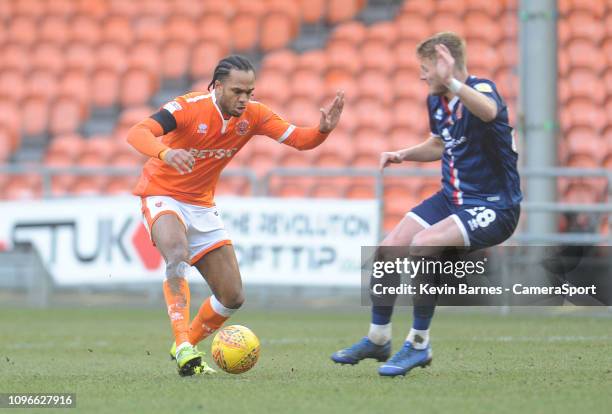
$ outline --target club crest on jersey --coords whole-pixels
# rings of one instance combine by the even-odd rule
[[[197,133],[202,134],[206,134],[207,130],[208,130],[208,126],[206,124],[202,123],[200,124],[199,124],[197,129]]]
[[[438,121],[442,120],[443,116],[443,110],[440,108],[438,108],[434,116]]]
[[[249,122],[245,119],[243,119],[236,124],[236,132],[237,134],[243,136],[244,134],[245,136],[248,131],[249,127]]]

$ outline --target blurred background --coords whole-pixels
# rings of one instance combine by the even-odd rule
[[[420,142],[428,136],[425,84],[420,81],[415,47],[421,40],[439,31],[455,31],[467,40],[469,73],[494,80],[509,108],[511,122],[516,128],[525,197],[520,227],[510,243],[609,245],[612,208],[609,200],[612,163],[612,0],[497,0],[0,0],[0,206],[4,223],[0,228],[0,292],[3,296],[30,295],[32,304],[46,303],[49,292],[61,297],[61,275],[74,261],[54,252],[62,247],[52,232],[32,243],[23,243],[16,230],[42,223],[53,230],[57,219],[77,221],[85,230],[79,244],[99,228],[81,215],[114,212],[114,202],[128,196],[145,160],[125,143],[126,130],[175,96],[206,89],[217,61],[232,52],[251,57],[258,70],[255,96],[297,126],[317,125],[320,107],[329,104],[338,89],[344,89],[347,100],[340,124],[328,140],[314,151],[299,152],[265,137],[255,137],[232,161],[216,188],[219,196],[238,196],[256,212],[266,209],[253,197],[274,197],[274,203],[293,206],[307,216],[323,198],[331,210],[372,203],[360,218],[373,226],[353,248],[357,258],[360,244],[375,244],[413,206],[440,189],[440,163],[408,163],[380,175],[376,171],[380,151],[402,149]],[[142,290],[140,274],[161,275],[162,262],[149,245],[136,250],[143,264],[130,270],[138,284],[122,284],[116,293]],[[96,288],[100,281],[87,272],[96,264],[94,259],[71,271],[83,274],[81,293]],[[109,229],[143,244],[136,203],[128,233]],[[240,246],[239,211],[235,211],[227,224]],[[149,295],[159,301],[159,277],[155,277]],[[320,244],[333,237],[327,234],[303,243]],[[286,275],[277,271],[279,282],[287,286]],[[288,299],[297,292],[285,286]],[[124,266],[113,261],[108,269]]]

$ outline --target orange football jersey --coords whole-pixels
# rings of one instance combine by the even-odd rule
[[[173,149],[184,149],[190,152],[196,160],[192,172],[182,175],[172,167],[155,158],[150,158],[145,164],[142,172],[133,194],[141,196],[166,195],[187,203],[209,207],[213,205],[215,186],[222,170],[253,135],[266,135],[281,142],[291,137],[296,127],[281,118],[266,106],[256,101],[250,101],[242,115],[225,120],[215,100],[214,91],[210,93],[193,92],[179,97],[162,106],[176,119],[176,129],[161,137],[162,143]]]

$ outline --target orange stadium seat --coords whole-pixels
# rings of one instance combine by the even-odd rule
[[[109,14],[109,3],[105,0],[78,0],[73,3],[76,3],[76,9],[75,13],[80,14],[84,14],[96,19],[102,19]]]
[[[117,17],[126,18],[133,18],[144,9],[146,1],[133,1],[127,2],[120,0],[107,0],[109,5],[109,18]]]
[[[169,79],[176,79],[186,75],[188,71],[191,51],[190,47],[182,43],[176,41],[172,41],[165,44],[161,51],[161,62],[157,62],[157,64],[162,66],[160,68],[162,77]]]
[[[600,43],[606,35],[604,23],[600,17],[599,18],[585,11],[578,12],[574,12],[566,17],[567,28],[569,31],[569,40],[573,40],[580,39],[587,40],[593,43]]]
[[[81,196],[95,196],[99,195],[103,193],[108,181],[105,177],[91,176],[84,176],[76,179],[75,183],[74,183],[70,189],[70,193],[74,195]]]
[[[167,17],[172,9],[172,3],[165,0],[149,0],[141,2],[141,7],[136,7],[136,11],[134,15],[137,16],[141,13],[145,15],[149,15],[161,18]]]
[[[283,178],[271,184],[270,189],[270,195],[275,196],[288,198],[307,197],[313,180],[311,177],[283,177]]]
[[[262,62],[262,71],[268,71],[266,70],[276,71],[288,75],[296,69],[298,60],[298,56],[292,51],[287,49],[271,52],[265,55]]]
[[[79,134],[68,134],[57,136],[51,139],[47,152],[47,157],[54,156],[62,158],[68,157],[73,162],[82,153],[85,147],[85,141]]]
[[[265,11],[265,7],[263,3],[258,1],[242,1],[237,4],[237,11],[230,23],[230,29],[232,34],[233,48],[238,51],[245,51],[253,49],[257,45],[260,26],[260,20]]]
[[[459,17],[463,17],[466,9],[466,0],[435,0],[435,14],[450,14],[455,15]]]
[[[310,24],[315,24],[321,22],[325,14],[326,10],[327,0],[296,0],[300,8],[300,12],[301,18],[303,23]]]
[[[311,151],[298,151],[293,148],[282,149],[283,150],[279,157],[278,166],[282,167],[303,168],[309,167],[312,165],[313,155]]]
[[[127,59],[127,66],[130,68],[136,68],[145,69],[151,74],[157,77],[160,72],[160,66],[161,56],[160,49],[153,42],[142,42],[133,44],[130,48]]]
[[[42,97],[33,96],[25,99],[22,105],[22,130],[25,136],[35,136],[43,134],[46,130],[48,126],[49,110],[49,106],[47,100]]]
[[[17,45],[22,48],[31,46],[36,42],[38,29],[35,19],[29,16],[17,16],[10,20],[8,24],[7,37],[9,42]]]
[[[208,43],[217,45],[227,51],[231,49],[232,45],[232,35],[229,23],[224,19],[217,16],[206,16],[205,22],[201,24],[200,31],[196,44],[201,44]]]
[[[596,17],[601,18],[605,15],[606,11],[605,1],[593,0],[559,0],[558,5],[558,10],[561,15],[565,17],[574,13],[583,11],[591,14]]]
[[[18,16],[25,16],[36,19],[39,18],[45,14],[46,11],[45,6],[47,5],[36,0],[21,0],[16,2],[15,3],[13,13]]]
[[[49,126],[49,132],[54,135],[73,133],[77,131],[85,115],[85,109],[79,101],[66,97],[61,97],[54,102],[51,107]]]
[[[515,69],[518,63],[519,53],[518,44],[516,39],[506,39],[497,45],[497,49],[499,54],[499,58],[498,67],[501,69]]]
[[[593,187],[588,184],[583,182],[584,183],[580,183],[570,184],[562,196],[562,202],[571,203],[581,203],[590,204],[595,203],[601,201],[601,197],[596,191]]]
[[[102,42],[116,43],[124,47],[130,46],[134,40],[134,35],[131,27],[130,20],[128,17],[117,15],[112,15],[103,21],[101,26]],[[130,2],[120,1],[123,3],[132,3]]]
[[[241,5],[239,0],[207,0],[202,3],[202,15],[218,14],[222,14],[225,18],[233,16],[241,7],[246,1],[242,1]]]
[[[430,34],[430,29],[427,21],[416,15],[410,14],[402,14],[396,19],[395,24],[398,30],[398,34],[399,38],[396,47],[403,44],[408,45],[414,52],[417,44]]]
[[[76,69],[72,69],[63,73],[61,79],[59,80],[58,95],[61,96],[69,97],[78,101],[83,104],[89,104],[90,96],[90,78],[84,71]]]
[[[392,114],[386,109],[385,105],[378,101],[367,98],[365,99],[360,99],[357,103],[355,108],[357,117],[357,127],[362,128],[366,127],[375,128],[385,133],[391,125]]]
[[[519,21],[516,14],[516,9],[512,12],[503,13],[498,19],[498,23],[501,28],[504,35],[505,40],[518,40],[518,29]]]
[[[93,69],[96,64],[94,49],[89,45],[85,43],[70,43],[66,45],[64,55],[66,68],[67,70],[76,69],[89,73]]]
[[[94,106],[101,107],[109,107],[113,105],[117,102],[119,91],[120,77],[113,69],[107,68],[100,68],[95,70],[92,76],[91,83],[91,101]]]
[[[120,72],[126,69],[128,56],[126,49],[121,44],[117,43],[106,42],[98,45],[95,55],[97,68],[104,67],[111,68],[116,71]]]
[[[432,35],[438,32],[445,31],[451,31],[456,33],[461,36],[465,36],[465,23],[460,17],[453,14],[446,13],[442,14],[438,13],[432,17],[431,22],[431,26],[430,33],[427,35]],[[470,52],[470,56],[472,55]]]
[[[43,70],[57,74],[63,71],[65,64],[65,58],[62,49],[57,45],[50,43],[38,43],[33,49],[31,56],[31,62],[33,70]]]
[[[22,122],[23,108],[14,100],[4,98],[6,99],[0,99],[0,125],[4,128],[8,129],[11,133],[15,137],[19,136],[21,128]]]
[[[224,57],[225,53],[224,49],[218,45],[214,44],[200,44],[193,49],[192,54],[192,58],[190,66],[190,74],[192,78],[200,79],[204,78],[211,79],[216,65],[219,60]]]
[[[361,47],[363,69],[371,69],[376,71],[383,75],[387,75],[391,73],[395,70],[396,66],[395,58],[396,56],[393,50],[389,48],[389,45],[375,40],[367,41]]]
[[[3,69],[13,69],[18,70],[24,73],[30,70],[30,57],[27,49],[20,45],[15,43],[9,43],[4,46],[2,53],[2,59],[0,62],[0,66]]]
[[[561,111],[561,125],[564,130],[581,126],[589,127],[600,130],[606,125],[606,117],[605,110],[591,101],[590,99],[576,99],[569,102]]]
[[[265,52],[285,47],[297,34],[297,23],[294,16],[291,15],[282,11],[275,11],[269,12],[262,18],[259,39],[259,48]]]
[[[127,176],[121,176],[117,177],[113,177],[109,178],[108,182],[104,190],[104,193],[110,195],[131,195],[132,191],[136,184],[137,177]]]
[[[400,36],[399,29],[395,23],[391,21],[382,21],[374,24],[369,27],[366,36],[366,41],[374,41],[383,43],[389,46],[394,45],[398,40]]]
[[[418,102],[412,99],[403,99],[397,101],[393,106],[392,118],[391,125],[393,129],[400,129],[413,132],[422,131],[428,124],[427,110],[424,101]]]
[[[290,100],[286,110],[286,119],[297,126],[303,126],[305,127],[318,125],[320,118],[320,114],[319,109],[315,103],[308,99],[300,98]]]
[[[601,159],[605,153],[601,151],[602,145],[601,137],[590,128],[584,127],[576,128],[569,131],[566,138],[567,148],[571,156],[572,155],[587,155],[591,157],[596,161]]]
[[[369,184],[354,182],[356,180],[352,180],[350,184],[348,185],[345,193],[345,197],[349,199],[373,199],[376,197],[375,192],[375,188],[373,183]]]
[[[386,106],[390,105],[394,98],[394,91],[392,88],[392,83],[384,73],[376,70],[367,70],[358,77],[358,84],[360,85],[359,94],[360,99],[366,98],[374,100]]]
[[[394,59],[396,67],[396,73],[399,71],[409,71],[413,79],[419,79],[420,62],[416,52],[416,44],[411,44],[408,42],[401,41],[396,44],[393,50],[395,57]]]
[[[0,71],[0,97],[8,99],[17,102],[24,98],[27,92],[27,90],[24,73],[18,69],[11,68]]]
[[[511,68],[499,70],[495,75],[496,84],[501,95],[505,101],[515,101],[519,95],[520,89],[520,81],[515,69]]]
[[[335,42],[343,42],[350,43],[353,47],[358,46],[365,41],[368,30],[364,24],[360,22],[356,21],[348,21],[350,22],[343,23],[337,26],[332,33],[328,44],[332,44]]]
[[[150,42],[159,45],[168,40],[167,39],[164,23],[162,19],[151,16],[142,16],[132,22],[132,26],[136,43],[137,42]]]
[[[402,2],[399,17],[400,21],[404,16],[415,16],[422,20],[427,20],[435,11],[435,5],[433,1],[420,1],[408,0]]]
[[[359,2],[356,0],[329,0],[327,8],[327,12],[326,19],[328,23],[332,24],[336,24],[351,19],[359,12],[360,6]]]
[[[51,43],[60,46],[65,44],[69,37],[69,29],[68,24],[65,18],[56,16],[48,16],[41,22],[39,32],[39,41]],[[56,2],[49,2],[52,4]]]
[[[126,130],[130,128],[142,120],[147,118],[151,115],[156,111],[153,107],[144,105],[142,106],[136,106],[125,109],[121,113],[116,124],[116,129]]]
[[[351,162],[351,166],[357,168],[377,168],[379,163],[379,153],[357,153]]]
[[[249,188],[249,184],[247,180],[243,177],[224,177],[222,176],[217,183],[215,190],[215,195],[228,195],[232,196],[245,195],[248,193]]]
[[[587,69],[578,69],[576,70],[572,70],[567,78],[570,96],[570,99],[582,98],[589,99],[600,105],[603,104],[606,98],[606,91],[601,86],[601,78],[595,73]]]
[[[57,94],[59,86],[56,76],[51,72],[43,69],[39,69],[30,73],[27,80],[27,96],[34,96],[43,97],[46,99],[53,99]]]
[[[465,5],[468,16],[473,12],[479,12],[486,13],[489,17],[494,19],[498,17],[504,10],[506,11],[510,10],[508,2],[502,1],[478,0],[468,0]]]
[[[41,186],[40,177],[31,177],[18,175],[12,177],[8,182],[4,190],[4,197],[9,200],[28,200],[40,198],[42,191]]]
[[[106,164],[111,158],[115,152],[116,148],[116,143],[112,138],[106,135],[96,135],[85,140],[85,145],[83,149],[79,163],[91,165],[99,165]],[[98,161],[93,161],[94,157]]]
[[[264,71],[257,77],[254,94],[254,99],[255,99],[274,109],[279,109],[278,105],[284,105],[291,94],[291,88],[288,77],[281,73],[268,70],[270,71]]]
[[[326,70],[327,66],[327,56],[323,50],[310,50],[300,55],[297,59],[297,63],[296,70],[304,70],[320,74]]]
[[[66,18],[71,16],[77,11],[76,2],[71,0],[55,0],[46,4],[46,12],[48,15],[62,17]]]
[[[304,98],[313,101],[313,105],[322,98],[324,91],[324,84],[322,79],[317,73],[304,70],[298,71],[293,74],[289,83],[291,90],[292,99],[299,98]]]
[[[69,27],[70,31],[68,42],[68,44],[75,43],[75,42],[87,44],[91,46],[99,43],[102,37],[102,31],[100,26],[93,16],[87,15],[77,15],[71,22]]]
[[[595,73],[599,73],[605,69],[606,69],[606,64],[605,60],[602,60],[601,49],[591,42],[587,40],[582,40],[579,39],[573,40],[566,46],[567,55],[569,59],[569,64],[571,68],[584,68],[589,69]]]
[[[71,174],[54,174],[51,178],[51,191],[53,196],[66,196],[69,192],[69,188],[73,185],[76,180],[76,176]],[[64,153],[47,153],[44,160],[45,166],[50,167],[64,168],[73,166],[73,159],[68,155]]]
[[[310,188],[310,196],[317,198],[342,198],[346,195],[346,190],[350,181],[349,177],[316,177]]]
[[[466,37],[468,47],[473,40],[482,41],[489,43],[489,45],[494,46],[498,44],[504,37],[503,28],[499,26],[496,20],[495,20],[485,13],[474,12],[468,14],[465,19]]]
[[[419,198],[408,186],[400,184],[386,184],[384,188],[384,204],[385,214],[398,215],[404,215],[409,209],[418,204]]]
[[[199,36],[198,32],[206,26],[213,25],[215,21],[209,18],[205,21],[202,21],[201,27],[196,24],[194,20],[186,15],[174,15],[167,20],[163,28],[165,41],[170,41],[179,42],[191,46],[195,43]],[[223,19],[221,22],[225,28],[228,26]],[[227,33],[227,29],[225,29],[220,35],[223,35]],[[213,30],[219,28],[217,25]]]

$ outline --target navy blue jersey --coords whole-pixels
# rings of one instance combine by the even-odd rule
[[[427,100],[431,132],[443,140],[445,148],[442,160],[442,183],[444,195],[455,205],[474,205],[501,208],[509,208],[519,204],[522,199],[517,163],[518,156],[513,139],[513,128],[509,125],[507,106],[499,94],[494,83],[490,80],[468,76],[466,84],[496,101],[498,112],[496,118],[490,122],[485,122],[471,113],[456,96],[449,102],[446,97],[429,95]]]

